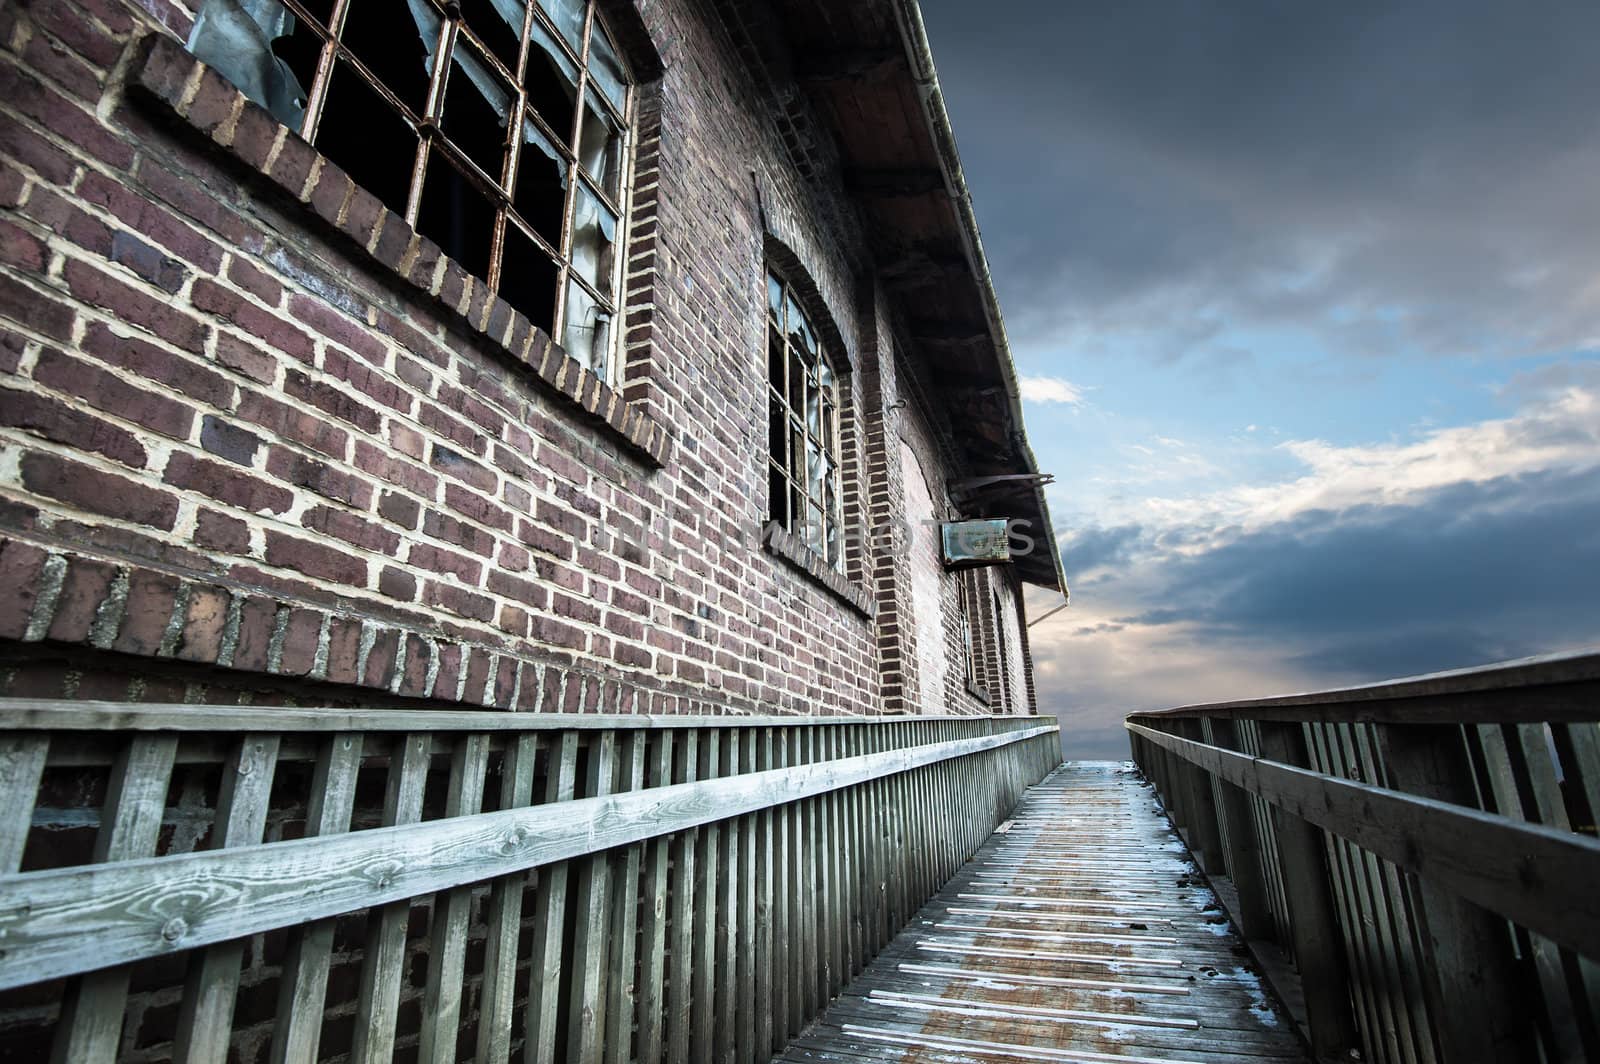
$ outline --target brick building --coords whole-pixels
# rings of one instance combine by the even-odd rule
[[[1027,711],[1032,699],[1019,586],[1063,586],[991,286],[914,3],[550,3],[525,16],[522,4],[400,5],[399,28],[371,3],[212,0],[196,9],[164,0],[62,0],[0,9],[0,319],[0,568],[12,593],[0,610],[5,695],[147,700],[368,702],[408,698],[527,711],[876,713]],[[1017,518],[1038,548],[1007,565],[946,572],[930,522],[958,517]]]
[[[1034,698],[1020,596],[1023,582],[1065,590],[993,291],[914,1],[733,3],[726,0],[476,0],[437,7],[432,0],[37,0],[0,7],[0,696],[32,699],[589,713],[847,715],[1032,713]],[[98,860],[95,827],[109,764],[90,742],[79,770],[52,753],[19,867],[24,871]],[[0,1059],[67,1054],[60,979],[0,995]],[[170,1059],[182,967],[135,974],[118,1056]],[[160,830],[160,853],[207,848],[220,770],[179,764]],[[277,961],[270,936],[246,952],[232,1052],[264,1060]],[[1009,520],[1014,556],[1005,564],[947,569],[938,524],[958,519]],[[335,945],[323,1052],[350,1045],[360,948]],[[304,777],[281,769],[266,839],[305,831]],[[356,821],[378,823],[382,783],[355,795]],[[401,1045],[414,1044],[417,1017],[401,1014]]]

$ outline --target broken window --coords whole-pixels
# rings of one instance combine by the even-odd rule
[[[769,341],[769,518],[792,533],[833,569],[843,570],[844,548],[838,420],[838,385],[832,362],[788,283],[774,272],[767,276]]]
[[[215,0],[203,0],[188,47],[281,121],[297,130],[362,185],[566,347],[570,355],[604,378],[610,373],[622,256],[618,253],[633,92],[627,69],[592,0]]]

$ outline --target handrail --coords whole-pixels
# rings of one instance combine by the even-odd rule
[[[1366,1060],[1385,1062],[1475,1061],[1487,1059],[1600,1059],[1600,911],[1592,897],[1600,876],[1600,841],[1593,836],[1600,803],[1600,653],[1587,650],[1329,691],[1191,706],[1128,716],[1127,725],[1136,759],[1261,962],[1292,1002],[1300,1001],[1313,1050],[1329,1060],[1358,1047]],[[1279,961],[1278,947],[1292,955],[1298,979]]]
[[[99,1063],[134,1043],[179,1060],[390,1060],[397,1051],[450,1061],[458,1041],[476,1045],[474,1060],[506,1062],[521,1043],[526,1061],[766,1060],[799,1032],[976,849],[1024,791],[1061,760],[1054,717],[662,717],[84,703],[0,700],[0,984],[56,1006],[8,1018],[4,1047],[18,1057]]]
[[[620,794],[343,834],[0,877],[0,990],[168,954],[448,889],[664,836],[1053,733],[1055,728],[1036,728]]]

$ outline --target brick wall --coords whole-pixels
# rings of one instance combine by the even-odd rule
[[[880,354],[855,323],[861,240],[827,187],[798,176],[725,31],[692,5],[651,5],[648,26],[667,68],[643,140],[649,166],[629,246],[630,348],[624,395],[647,400],[650,418],[624,422],[540,334],[513,321],[431,248],[211,75],[198,83],[184,56],[135,47],[139,35],[187,32],[186,8],[102,1],[9,7],[3,19],[0,219],[0,491],[0,565],[36,592],[8,604],[4,634],[503,708],[875,712],[880,706],[874,623],[762,550],[761,293],[764,239],[778,231],[823,293],[849,348],[852,416],[872,417],[861,382]]]

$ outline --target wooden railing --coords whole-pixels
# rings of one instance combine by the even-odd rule
[[[971,854],[1027,788],[1061,760],[1054,718],[670,718],[10,702],[0,705],[0,1045],[13,1059],[226,1061],[392,1060],[559,1061],[760,1061],[785,1044]]]
[[[1536,659],[1351,689],[1133,715],[1128,721],[1134,755],[1256,954],[1306,1027],[1319,1060],[1351,1060],[1351,1049],[1376,1062],[1597,1061],[1600,1053],[1600,843],[1595,837],[1600,794],[1600,653]],[[1299,977],[1280,964],[1275,942],[1291,955]]]

